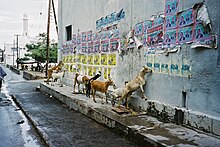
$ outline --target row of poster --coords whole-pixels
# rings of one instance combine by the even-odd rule
[[[153,20],[146,20],[142,22],[137,23],[134,27],[135,36],[140,40],[141,40],[144,45],[149,47],[148,48],[148,49],[155,48],[163,48],[169,46],[174,46],[183,44],[187,43],[198,42],[201,44],[207,45],[209,46],[213,46],[213,37],[207,28],[204,27],[202,23],[198,22],[196,19],[196,12],[195,10],[191,8],[187,10],[181,11],[183,12],[178,12],[179,0],[166,0],[165,7],[165,18],[162,17],[158,17]]]
[[[66,63],[78,63],[86,65],[98,65],[96,66],[100,65],[115,66],[117,62],[116,55],[117,54],[114,53],[110,54],[93,54],[95,55],[91,54],[89,55],[85,54],[81,54],[67,55],[63,56],[63,62]]]
[[[191,76],[191,70],[190,61],[186,59],[182,59],[181,61],[177,60],[173,60],[169,61],[169,63],[162,61],[161,61],[159,57],[154,55],[146,55],[145,62],[146,60],[146,66],[150,67],[153,71],[154,73],[165,74],[171,75],[174,76],[178,76],[187,77]]]
[[[84,75],[93,76],[97,74],[99,70],[100,71],[103,73],[102,75],[104,79],[108,79],[112,76],[110,76],[112,68],[112,67],[95,66],[91,66],[82,64],[74,64],[66,63],[64,66],[66,70],[67,68],[69,72],[73,72],[74,73],[78,72]]]

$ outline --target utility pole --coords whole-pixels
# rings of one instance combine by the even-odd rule
[[[19,54],[18,49],[19,49],[18,44],[18,36],[20,36],[20,34],[16,34],[13,36],[16,36],[16,40],[17,40],[16,44],[17,52],[17,61],[16,59],[17,65],[17,70],[19,68],[18,59],[19,59],[18,52]]]
[[[58,28],[56,16],[54,2],[54,0],[52,0],[52,4],[54,17],[55,23],[57,33],[58,35]]]
[[[47,40],[46,44],[47,42],[46,47],[46,73],[45,74],[47,78],[48,67],[49,61],[49,42],[50,44],[49,39],[50,24],[50,16],[51,4],[51,0],[49,0],[48,12],[48,16],[47,31]]]

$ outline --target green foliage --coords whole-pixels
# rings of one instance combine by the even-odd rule
[[[30,57],[36,60],[36,61],[43,62],[41,63],[46,62],[46,42],[47,38],[46,33],[40,33],[38,37],[38,42],[34,44],[35,43],[27,44],[26,43],[27,51],[29,53],[25,54],[26,59],[27,58]],[[48,59],[50,63],[53,62],[53,63],[57,62],[57,43],[54,43],[50,45],[49,50],[49,59]]]

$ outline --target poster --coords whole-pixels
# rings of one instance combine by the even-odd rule
[[[160,56],[154,56],[153,67],[153,72],[156,73],[160,73],[160,67],[161,69],[160,64]]]
[[[101,65],[101,61],[100,54],[95,54],[94,57],[94,65]]]
[[[100,51],[100,41],[98,41],[100,40],[96,41],[92,44],[94,45],[93,49],[93,53],[99,53]]]
[[[116,54],[114,53],[110,54],[109,53],[108,64],[109,65],[116,65]]]
[[[180,66],[178,61],[171,61],[170,68],[170,74],[174,76],[179,76],[180,74]]]
[[[86,32],[82,32],[81,35],[81,42],[84,43],[86,42],[86,38],[87,34],[86,36],[87,33]]]
[[[103,72],[104,76],[104,79],[108,79],[108,68],[106,66],[104,69],[104,74]]]
[[[93,75],[96,75],[98,71],[98,68],[97,67],[93,67]]]
[[[165,5],[165,15],[171,15],[177,13],[178,9],[178,4],[179,0],[166,0]]]
[[[152,69],[153,69],[153,67],[154,55],[146,55],[146,66]]]
[[[77,67],[77,72],[81,73],[82,69],[82,65],[80,64],[78,64]]]
[[[87,53],[87,43],[82,43],[81,50],[82,53]]]
[[[169,64],[165,63],[161,63],[161,73],[166,74],[170,73],[169,72]]]
[[[164,44],[168,45],[172,44],[176,44],[176,34],[177,30],[175,28],[174,30],[170,30],[165,32],[164,40]]]
[[[189,60],[184,58],[182,61],[181,70],[181,74],[183,77],[187,77],[190,76],[191,71],[189,70],[191,70],[190,67],[191,69],[190,65],[190,61]]]
[[[93,33],[92,35],[92,30],[91,30],[87,32],[87,39],[86,37],[87,42],[91,42],[92,41],[92,37]]]
[[[104,40],[102,41],[101,42],[101,51],[104,52],[108,52],[109,50],[109,40]]]
[[[88,66],[88,74],[89,76],[93,76],[93,67],[92,66]]]
[[[108,68],[108,79],[111,78],[111,72],[112,68]]]
[[[134,35],[137,36],[143,34],[144,30],[143,32],[143,22],[139,22],[141,23],[137,23],[134,27]]]
[[[88,75],[87,68],[88,67],[84,65],[83,68],[83,73],[84,75]]]
[[[159,17],[152,21],[148,21],[147,37],[147,45],[149,46],[158,44],[162,44],[163,42],[163,32],[164,18]]]
[[[77,35],[77,45],[79,46],[81,43],[81,35]]]
[[[204,40],[212,38],[211,37],[211,36],[208,30],[204,28],[203,24],[199,23],[197,23],[195,29],[195,40],[199,41],[197,40]]]
[[[114,38],[110,39],[110,52],[113,52],[118,51],[119,43],[119,39],[117,38]]]
[[[177,28],[177,15],[168,15],[167,17],[166,15],[165,22],[165,29],[168,30]]]
[[[81,63],[83,64],[87,64],[87,55],[83,54],[81,56]]]
[[[108,58],[107,54],[101,54],[101,65],[107,65],[107,60],[108,62],[107,56]]]
[[[187,26],[189,27],[180,28],[179,30],[178,37],[178,41],[180,44],[183,43],[191,43],[193,40],[193,33],[194,35],[193,30],[193,26]]]
[[[77,38],[76,34],[73,34],[72,37],[72,42],[73,46],[76,46],[77,44]]]
[[[193,10],[194,9],[189,9],[187,10],[182,12],[178,14],[178,25],[180,28],[183,27],[190,25],[194,23]]]
[[[89,65],[93,65],[93,55],[88,55],[88,63]]]
[[[88,54],[95,52],[93,50],[93,42],[88,42]]]

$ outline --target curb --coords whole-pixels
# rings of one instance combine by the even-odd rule
[[[43,142],[44,142],[47,147],[52,147],[52,144],[47,140],[49,140],[46,134],[43,130],[38,127],[38,123],[34,120],[31,114],[29,114],[27,110],[23,107],[22,108],[22,103],[14,96],[16,95],[11,95],[12,99],[15,103],[20,109],[31,124],[34,128]]]
[[[66,95],[61,92],[55,90],[51,88],[46,85],[41,83],[40,86],[40,90],[44,93],[51,95],[59,100],[65,104],[71,109],[78,111],[88,117],[105,126],[117,133],[124,136],[126,138],[130,141],[134,142],[135,143],[139,146],[168,146],[151,138],[149,138],[145,136],[138,130],[132,127],[127,126],[125,122],[119,120],[124,119],[120,117],[122,116],[113,116],[110,112],[105,109],[101,109],[93,106],[89,104],[84,100],[76,98],[72,98],[66,94]],[[105,106],[107,105],[103,106],[109,110],[111,110],[111,106]],[[102,105],[100,104],[95,104],[98,105]]]

